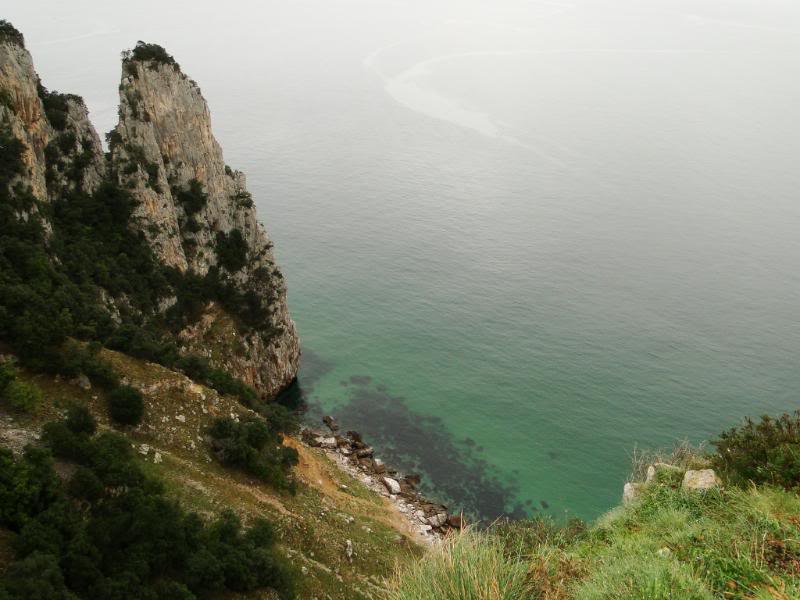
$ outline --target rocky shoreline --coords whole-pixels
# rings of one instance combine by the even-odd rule
[[[372,447],[365,442],[361,434],[355,431],[340,432],[339,426],[334,417],[326,416],[322,419],[328,430],[305,427],[301,430],[301,440],[308,446],[322,449],[340,468],[363,483],[371,490],[389,499],[401,514],[405,516],[414,531],[419,532],[421,539],[431,542],[446,535],[452,531],[461,529],[466,523],[463,515],[449,512],[446,505],[433,502],[424,497],[417,489],[421,476],[413,474],[403,474],[386,464],[376,456]]]

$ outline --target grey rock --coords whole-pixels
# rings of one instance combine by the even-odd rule
[[[685,473],[682,484],[682,489],[697,491],[705,491],[721,487],[722,483],[713,469],[703,469],[699,470],[689,470]]]
[[[390,494],[395,495],[400,493],[401,489],[399,484],[397,480],[389,477],[383,477],[382,481],[386,487]]]
[[[622,498],[623,504],[628,504],[634,501],[639,497],[641,486],[643,484],[628,482],[624,485]]]

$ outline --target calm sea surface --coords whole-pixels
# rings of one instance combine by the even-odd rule
[[[24,32],[46,86],[84,95],[100,131],[115,124],[118,52],[141,39],[163,43],[204,90],[228,163],[245,171],[289,284],[290,307],[301,332],[305,359],[299,383],[316,420],[322,412],[336,414],[344,427],[361,431],[390,462],[422,472],[430,493],[488,517],[504,512],[594,517],[618,502],[634,447],[670,445],[680,437],[699,443],[748,415],[798,409],[800,327],[800,4],[774,0],[578,0],[574,2],[368,1],[226,2],[49,3],[12,1],[2,12]]]

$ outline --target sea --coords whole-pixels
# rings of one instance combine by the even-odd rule
[[[101,135],[115,125],[121,51],[141,40],[162,44],[200,86],[210,106],[215,131],[229,165],[244,172],[286,278],[290,309],[302,337],[303,361],[295,393],[306,403],[309,423],[332,413],[344,428],[360,431],[386,462],[422,475],[425,494],[488,521],[503,515],[593,519],[618,504],[634,453],[681,443],[712,444],[717,434],[749,417],[800,409],[800,3],[790,0],[370,0],[66,2],[9,0],[2,14],[22,30],[46,87],[83,95]]]

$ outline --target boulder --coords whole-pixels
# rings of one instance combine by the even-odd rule
[[[336,441],[334,437],[326,437],[320,436],[315,439],[316,444],[320,447],[328,449],[336,449],[337,447]]]
[[[331,415],[327,415],[322,418],[323,423],[333,432],[338,432],[339,426],[334,417],[330,416]]]
[[[634,501],[638,498],[640,490],[642,484],[635,483],[631,482],[627,482],[624,486],[623,490],[623,494],[622,498],[623,504],[628,504]]]
[[[368,447],[366,448],[360,449],[356,451],[356,456],[359,458],[367,458],[372,456],[374,452],[372,447]]]
[[[72,383],[77,386],[86,391],[91,390],[92,386],[90,381],[88,377],[84,374],[80,373],[76,378],[72,380],[71,384]]]
[[[375,473],[377,474],[381,474],[387,471],[385,465],[381,459],[375,459],[373,461],[373,468]]]
[[[386,487],[390,494],[395,495],[400,493],[401,489],[399,484],[397,480],[389,477],[383,477],[382,481]]]
[[[447,513],[438,513],[427,518],[429,524],[433,527],[440,527],[447,522]]]
[[[345,555],[348,561],[352,563],[353,556],[354,552],[352,541],[349,539],[347,539],[345,545]]]
[[[705,491],[721,487],[722,483],[716,474],[713,469],[702,469],[700,470],[689,470],[685,473],[682,484],[683,489],[697,491]]]
[[[360,432],[350,430],[346,432],[347,437],[348,437],[354,442],[363,443],[363,440]]]

